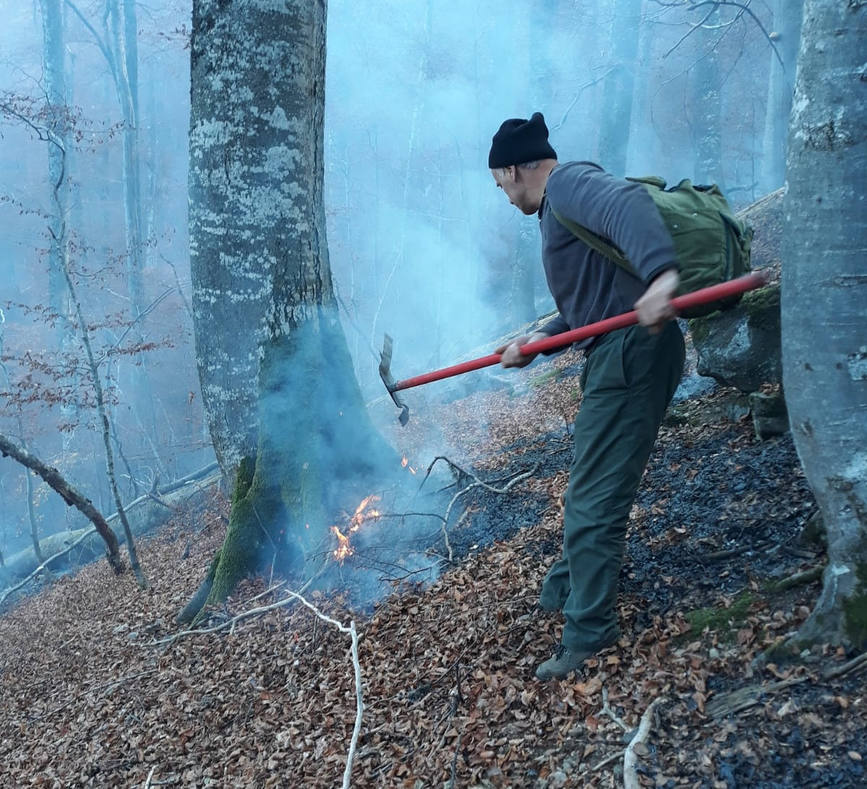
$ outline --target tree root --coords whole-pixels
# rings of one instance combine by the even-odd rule
[[[867,651],[858,656],[839,666],[834,667],[824,672],[822,676],[824,680],[834,679],[859,669],[867,664]]]

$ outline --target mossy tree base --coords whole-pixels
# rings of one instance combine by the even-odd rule
[[[845,570],[839,565],[830,565],[825,571],[823,590],[810,616],[789,644],[794,648],[809,646],[816,643],[828,643],[847,646],[859,651],[867,650],[867,563],[860,562]]]
[[[244,578],[272,567],[277,574],[312,577],[317,556],[328,556],[331,526],[341,511],[353,511],[359,500],[382,484],[384,477],[400,470],[399,458],[373,427],[365,410],[343,334],[335,320],[320,312],[286,337],[273,341],[266,347],[260,370],[259,438],[256,458],[244,458],[237,471],[227,534],[200,588],[178,617],[181,622],[200,621],[208,608],[224,601]]]

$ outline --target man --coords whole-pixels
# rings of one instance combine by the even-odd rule
[[[685,346],[670,301],[680,281],[672,240],[645,187],[610,175],[594,164],[583,162],[558,163],[542,114],[536,112],[530,119],[507,119],[493,137],[488,163],[497,185],[523,214],[538,213],[542,242],[542,263],[559,315],[539,332],[519,338],[498,349],[504,367],[525,367],[535,356],[523,356],[518,348],[527,343],[637,308],[640,324],[579,343],[587,357],[581,381],[583,397],[574,428],[575,453],[565,497],[563,553],[543,581],[540,604],[544,610],[562,611],[565,619],[562,641],[551,658],[540,665],[535,674],[540,679],[564,678],[586,659],[619,638],[615,604],[629,512],[662,419],[682,373]],[[589,247],[562,224],[560,219],[578,223],[621,248],[640,277],[633,275]]]

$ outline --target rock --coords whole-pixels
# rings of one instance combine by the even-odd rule
[[[672,400],[672,404],[676,404],[686,400],[699,397],[710,393],[715,389],[716,383],[705,376],[692,373],[684,376],[673,396]]]
[[[781,392],[768,394],[757,392],[752,392],[749,397],[750,404],[756,436],[761,440],[765,440],[771,437],[782,435],[788,432],[789,426],[788,414],[784,398]]]
[[[731,309],[688,321],[697,356],[697,370],[700,375],[710,377],[727,386],[733,386],[744,392],[754,392],[764,383],[781,383],[780,294],[778,285],[772,285],[746,294],[739,305]]]

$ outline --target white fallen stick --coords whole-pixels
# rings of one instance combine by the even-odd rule
[[[637,732],[628,745],[624,753],[623,777],[624,789],[640,789],[637,772],[637,765],[638,755],[635,750],[636,746],[645,742],[650,732],[653,713],[656,706],[662,699],[657,698],[649,705],[642,716]]]

